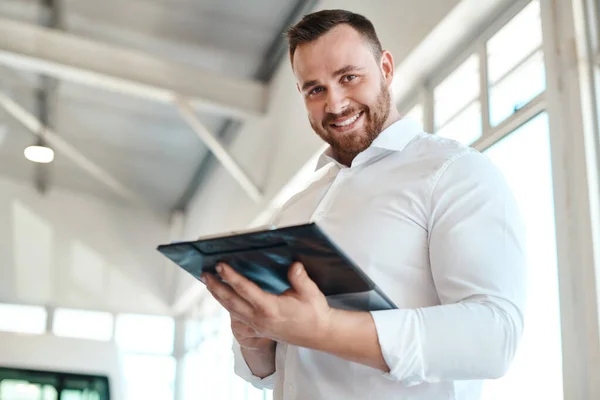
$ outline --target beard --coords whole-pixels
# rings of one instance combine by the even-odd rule
[[[389,115],[391,104],[391,96],[387,87],[382,79],[380,87],[380,91],[374,104],[370,106],[364,105],[354,106],[339,114],[327,114],[321,122],[310,120],[311,125],[314,131],[326,142],[330,145],[335,154],[353,157],[367,149],[379,135]],[[365,119],[363,126],[357,131],[349,133],[345,133],[335,132],[330,126],[331,122],[337,119],[349,117],[357,114],[362,113],[361,118]]]

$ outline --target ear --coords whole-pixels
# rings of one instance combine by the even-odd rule
[[[384,50],[381,57],[380,66],[383,76],[385,79],[388,86],[391,84],[394,76],[394,62],[392,54],[388,50]]]

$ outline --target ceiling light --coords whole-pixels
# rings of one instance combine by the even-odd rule
[[[53,161],[54,157],[54,151],[50,148],[45,146],[37,145],[33,145],[28,147],[24,150],[24,154],[27,159],[33,162],[40,163],[49,163]]]

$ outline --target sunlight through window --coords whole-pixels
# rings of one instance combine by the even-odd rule
[[[0,304],[0,331],[4,331],[20,333],[35,334],[41,334],[45,333],[46,327],[47,313],[45,307],[9,304]]]
[[[544,90],[546,77],[542,47],[542,33],[539,1],[535,0],[509,22],[487,42],[488,72],[488,79],[490,100],[490,126],[496,126]]]
[[[174,332],[174,319],[164,316],[139,315],[131,314],[122,314],[117,316],[116,325],[115,338],[117,343],[123,351],[156,354],[169,355],[173,352]]]
[[[532,399],[559,400],[563,398],[562,377],[562,356],[560,327],[560,316],[554,214],[552,175],[547,114],[541,114],[493,146],[485,152],[504,174],[517,200],[526,223],[527,235],[528,301],[525,318],[525,328],[522,341],[512,366],[506,376],[499,380],[486,382],[483,400],[527,400]]]
[[[108,341],[112,338],[113,328],[113,317],[110,313],[82,310],[64,309],[60,308],[55,310],[54,314],[53,329],[53,333],[58,336]]]

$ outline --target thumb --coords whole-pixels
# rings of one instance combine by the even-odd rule
[[[298,262],[293,263],[288,272],[288,278],[290,282],[293,289],[297,292],[303,297],[313,297],[319,295],[323,296],[320,290],[316,284],[308,275],[302,263]]]

